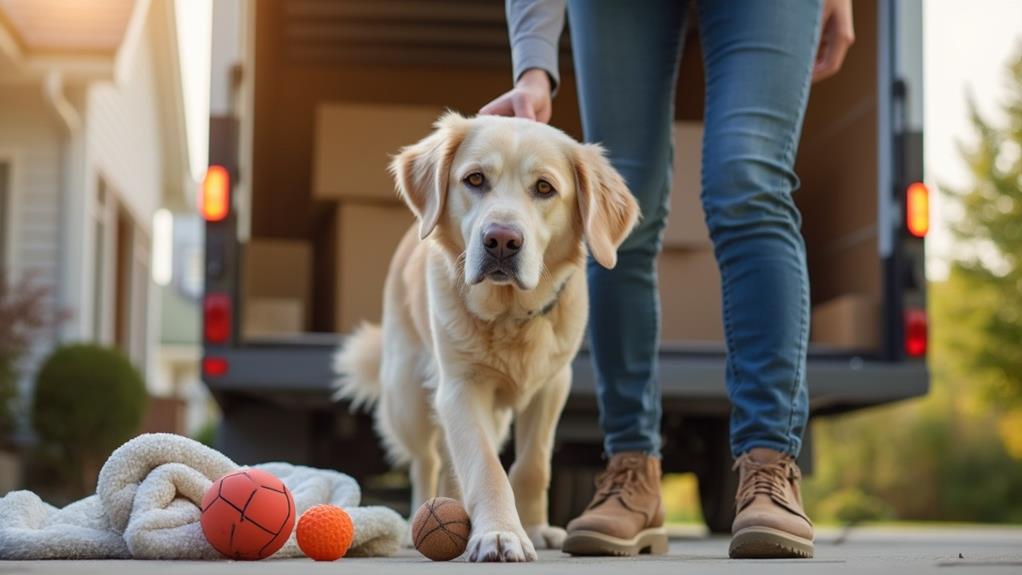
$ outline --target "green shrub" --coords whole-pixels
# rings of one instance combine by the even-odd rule
[[[103,461],[111,451],[130,438],[137,432],[143,416],[147,397],[143,378],[126,357],[116,350],[91,344],[75,344],[58,348],[45,362],[37,375],[32,408],[32,424],[42,440],[58,449],[68,464],[68,473],[80,479],[86,491]]]
[[[215,448],[215,442],[218,425],[218,420],[211,418],[205,422],[201,428],[191,438],[211,448]]]
[[[884,500],[867,494],[860,489],[850,488],[836,492],[825,499],[819,504],[822,517],[833,519],[848,524],[855,524],[867,521],[879,521],[893,518],[893,509]]]

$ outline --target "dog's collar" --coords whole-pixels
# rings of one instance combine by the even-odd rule
[[[528,319],[545,316],[552,312],[556,306],[560,298],[568,283],[572,279],[573,273],[563,280],[559,285],[550,300],[543,306],[537,310],[536,309],[528,311]]]

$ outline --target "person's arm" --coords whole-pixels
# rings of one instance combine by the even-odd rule
[[[513,82],[517,84],[527,70],[535,68],[544,70],[548,75],[554,93],[559,83],[558,56],[558,44],[564,25],[566,0],[506,0],[506,10],[513,68]]]
[[[480,110],[480,114],[488,114],[523,117],[546,123],[550,120],[552,109],[552,96],[559,82],[558,59],[558,45],[564,22],[566,0],[506,0],[506,9],[512,56],[514,88],[489,103]]]

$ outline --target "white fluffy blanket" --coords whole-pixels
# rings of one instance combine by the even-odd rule
[[[30,491],[15,491],[0,499],[0,559],[215,559],[221,557],[206,541],[201,529],[199,503],[213,480],[239,467],[222,454],[188,438],[167,434],[146,434],[133,439],[113,452],[99,474],[97,493],[57,510]],[[281,463],[269,463],[256,466],[279,477],[291,491],[299,514],[315,504],[329,503],[346,509],[355,524],[355,538],[349,555],[390,555],[398,549],[407,528],[404,520],[394,511],[383,507],[359,507],[360,488],[354,479],[341,473]],[[293,532],[291,538],[273,557],[301,557]]]

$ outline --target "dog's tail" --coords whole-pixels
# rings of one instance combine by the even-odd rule
[[[380,326],[375,324],[363,323],[344,342],[334,357],[333,369],[338,378],[335,383],[334,400],[350,400],[352,411],[362,408],[368,409],[376,402],[380,394],[380,371],[382,351],[382,336]]]

